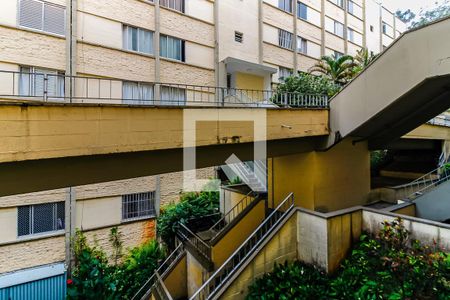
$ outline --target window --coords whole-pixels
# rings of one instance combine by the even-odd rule
[[[331,2],[342,8],[344,7],[344,0],[331,0]]]
[[[235,31],[235,41],[241,43],[243,42],[243,33]]]
[[[18,236],[23,236],[47,232],[62,230],[65,228],[65,206],[64,202],[59,202],[55,203],[49,203],[33,205],[21,206],[18,207]]]
[[[161,100],[160,104],[163,105],[185,105],[186,103],[186,90],[182,88],[167,86],[161,86],[160,92],[161,94]]]
[[[334,33],[339,36],[342,37],[344,36],[344,28],[343,24],[337,21],[334,21]]]
[[[278,8],[279,8],[287,12],[292,13],[292,0],[278,0]]]
[[[122,220],[126,220],[144,217],[152,216],[156,216],[155,205],[155,191],[139,193],[134,194],[122,195]]]
[[[287,31],[280,29],[278,30],[279,34],[279,46],[285,48],[293,50],[293,34]]]
[[[160,5],[165,7],[173,9],[184,13],[185,11],[185,1],[183,0],[160,0]]]
[[[387,34],[387,24],[383,22],[382,25],[382,30],[383,34]]]
[[[33,29],[45,32],[59,35],[64,36],[65,34],[65,9],[59,6],[35,0],[19,0],[19,25],[24,27]]]
[[[185,61],[185,43],[183,40],[176,38],[164,35],[160,35],[160,55],[164,57],[173,59],[181,61]]]
[[[136,51],[142,53],[153,54],[153,32],[147,30],[126,25],[123,25],[123,48],[126,50]]]
[[[370,25],[370,31],[373,32],[374,30],[374,29],[373,25]]]
[[[123,82],[122,89],[122,93],[123,103],[128,104],[149,104],[149,100],[150,101],[154,100],[154,90],[152,84],[133,82]]]
[[[284,79],[292,75],[293,75],[293,73],[292,69],[287,68],[283,67],[279,67],[279,78],[283,80]]]
[[[64,98],[64,73],[54,70],[41,68],[29,67],[20,67],[19,84],[19,96],[36,97]]]
[[[307,40],[301,37],[297,37],[297,51],[304,54],[307,54]]]
[[[347,30],[347,37],[349,41],[354,42],[355,42],[354,36],[355,36],[354,30],[352,28],[348,27]]]
[[[347,3],[347,9],[349,13],[353,15],[355,14],[354,9],[354,3],[350,0],[348,0]]]
[[[342,57],[344,54],[338,51],[334,51],[334,56],[336,59]]]
[[[307,20],[307,14],[308,16],[307,10],[308,12],[308,7],[304,4],[300,2],[298,2],[297,13],[298,18],[302,19]]]

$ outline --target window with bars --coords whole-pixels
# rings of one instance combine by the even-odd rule
[[[184,13],[185,11],[185,0],[160,0],[160,5],[165,7],[173,9]]]
[[[293,49],[293,34],[287,31],[280,29],[278,29],[278,40],[279,46],[288,49]]]
[[[123,82],[122,87],[122,95],[123,103],[128,104],[144,104],[154,100],[154,88],[152,84],[136,82]]]
[[[65,227],[65,207],[64,202],[58,202],[54,203],[49,203],[32,205],[22,206],[18,207],[18,236],[23,236],[41,233],[63,230]]]
[[[20,26],[63,36],[65,35],[65,8],[52,4],[36,0],[19,0],[19,5],[18,22]]]
[[[298,36],[297,39],[297,50],[298,52],[303,54],[307,54],[307,40],[303,38]]]
[[[298,18],[305,20],[309,19],[308,18],[308,9],[307,5],[304,4],[300,2],[298,2],[297,5],[298,5],[297,10],[297,14]]]
[[[165,35],[160,35],[160,55],[163,57],[169,58],[185,62],[185,41],[182,40],[177,38]]]
[[[292,0],[279,0],[278,3],[278,8],[279,8],[287,12],[292,13]]]
[[[335,34],[341,37],[344,37],[344,25],[341,23],[337,21],[334,21],[334,34]]]
[[[65,86],[64,73],[56,70],[47,69],[34,67],[22,66],[20,67],[19,84],[19,95],[27,97],[44,97],[44,91],[47,97],[54,98],[64,98],[64,90]]]
[[[153,47],[153,32],[148,30],[143,29],[126,25],[123,25],[123,47],[125,50],[129,50],[149,54],[154,54]]]
[[[122,197],[122,220],[127,220],[151,216],[156,216],[155,203],[155,198],[156,192],[152,191],[150,192],[139,193],[124,195]]]

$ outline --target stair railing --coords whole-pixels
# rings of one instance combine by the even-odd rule
[[[156,282],[159,275],[164,276],[166,272],[184,253],[184,247],[181,242],[175,249],[164,261],[155,271],[153,274],[144,284],[138,291],[131,299],[132,300],[145,299],[149,297]]]
[[[440,184],[450,179],[450,170],[445,166],[441,166],[417,179],[408,184],[404,185],[403,188],[405,190],[406,200],[411,201],[419,197],[431,189]]]
[[[177,233],[181,239],[182,242],[187,242],[199,252],[205,258],[209,261],[211,260],[211,247],[198,236],[190,230],[187,226],[182,223],[179,223],[179,229]]]
[[[208,230],[213,231],[217,233],[210,239],[214,240],[227,225],[229,224],[249,206],[253,201],[257,200],[257,195],[252,191],[248,193],[236,204],[219,220]]]
[[[220,268],[213,273],[210,277],[197,291],[189,300],[204,300],[214,296],[222,286],[226,283],[230,276],[234,274],[241,265],[258,247],[272,231],[283,219],[294,206],[294,200],[293,193],[290,193],[273,211],[255,230],[228,259],[224,262]]]
[[[152,289],[153,293],[154,296],[156,300],[172,300],[172,298],[163,281],[161,277],[157,271],[155,274],[157,278],[156,277],[156,281]]]

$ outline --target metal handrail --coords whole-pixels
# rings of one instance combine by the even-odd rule
[[[205,242],[198,236],[194,233],[186,226],[182,223],[179,223],[179,228],[177,232],[177,233],[180,237],[182,241],[183,242],[187,242],[192,246],[199,251],[200,254],[204,256],[207,260],[211,261],[211,246],[209,245]]]
[[[442,183],[450,179],[450,169],[449,171],[445,165],[439,167],[432,171],[426,174],[403,186],[402,187],[405,192],[406,198],[405,200],[411,201],[422,195],[429,190]]]
[[[155,274],[156,274],[157,279],[154,286],[153,286],[152,290],[156,300],[172,300],[172,298],[163,281],[160,275],[159,275],[157,271]]]
[[[212,274],[209,278],[197,291],[189,300],[203,300],[207,299],[221,288],[230,276],[234,274],[235,272],[249,256],[264,240],[281,221],[294,206],[294,200],[293,193],[290,193],[274,210],[253,232],[241,245],[221,266],[218,270]]]
[[[210,227],[209,231],[216,231],[216,234],[210,240],[214,240],[227,226],[250,205],[253,201],[257,199],[257,197],[251,197],[251,195],[255,195],[253,191],[250,191],[236,204],[218,221],[212,226]]]
[[[163,82],[139,81],[134,81],[112,78],[103,78],[88,76],[72,76],[61,74],[34,73],[0,70],[0,80],[2,84],[0,91],[0,98],[14,100],[27,100],[59,103],[64,102],[79,103],[141,105],[148,106],[224,106],[242,106],[272,108],[278,107],[272,100],[281,97],[287,99],[298,99],[298,93],[279,93],[275,90],[266,90],[244,89]],[[296,103],[286,103],[281,105],[289,105],[307,108],[328,108],[328,101],[321,95],[305,95],[305,101]],[[70,84],[73,88],[70,96],[65,94],[65,86]]]
[[[161,274],[161,276],[164,276],[166,272],[178,259],[184,252],[184,246],[181,242],[163,262],[159,266],[152,275],[143,285],[136,293],[131,299],[132,300],[143,299],[149,296],[156,281],[158,275],[156,274]]]

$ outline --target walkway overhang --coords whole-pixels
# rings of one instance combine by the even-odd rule
[[[262,76],[277,73],[277,69],[272,67],[267,66],[246,61],[231,57],[226,57],[223,61],[226,67],[227,72],[230,73],[239,72],[252,74]]]

